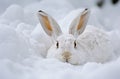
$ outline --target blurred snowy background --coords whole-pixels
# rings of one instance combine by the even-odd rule
[[[120,1],[118,0],[0,0],[0,79],[67,79],[65,78],[72,79],[120,79],[120,56],[119,58],[120,50]],[[89,25],[93,25],[106,31],[110,34],[113,46],[118,57],[116,60],[104,64],[96,63],[86,63],[85,65],[79,66],[75,66],[67,63],[63,63],[55,59],[45,59],[42,57],[46,54],[45,52],[49,47],[51,45],[50,40],[46,40],[50,37],[44,36],[45,34],[42,30],[40,26],[40,24],[36,15],[38,10],[40,10],[40,9],[45,11],[55,18],[59,23],[63,22],[64,17],[68,15],[67,14],[73,10],[77,9],[86,8],[86,7],[91,9],[91,16],[89,20]]]

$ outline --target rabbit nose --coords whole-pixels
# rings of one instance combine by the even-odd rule
[[[63,57],[66,61],[67,63],[69,59],[70,59],[71,55],[71,53],[67,51],[62,54]]]

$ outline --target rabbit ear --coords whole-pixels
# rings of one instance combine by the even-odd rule
[[[89,9],[85,9],[82,13],[73,20],[71,24],[69,29],[69,33],[75,35],[73,36],[77,36],[80,35],[82,32],[83,34],[83,30],[84,31],[87,24],[90,13],[90,10]]]
[[[61,34],[62,32],[58,24],[57,23],[51,16],[44,12],[40,10],[39,12],[38,10],[38,16],[41,24],[45,32],[50,36],[55,38]]]

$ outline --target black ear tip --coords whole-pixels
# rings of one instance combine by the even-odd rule
[[[40,12],[44,12],[41,10],[37,11]]]
[[[85,8],[85,10],[88,10],[88,8]]]

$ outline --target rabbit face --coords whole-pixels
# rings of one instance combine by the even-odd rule
[[[64,62],[67,62],[73,64],[79,64],[79,62],[83,61],[81,60],[81,56],[77,48],[77,42],[76,40],[79,35],[82,34],[86,26],[90,12],[90,10],[88,9],[86,9],[76,17],[72,22],[69,29],[69,33],[67,34],[63,34],[58,24],[57,23],[51,16],[44,12],[40,10],[39,12],[38,10],[38,16],[41,24],[43,28],[47,35],[48,35],[52,38],[54,39],[54,43],[53,44],[48,51],[47,56],[49,58],[56,58]]]
[[[54,45],[48,50],[48,54],[47,57],[50,58],[56,58],[60,60],[61,61],[73,64],[79,64],[79,58],[81,57],[78,57],[79,55],[77,48],[77,44],[76,40],[74,36],[70,34],[65,34],[67,35],[60,35],[56,40],[54,43]]]

